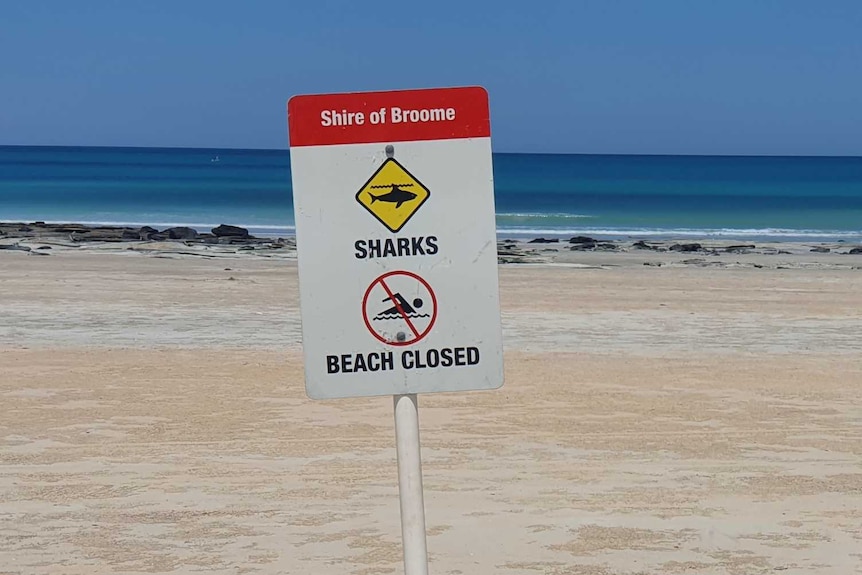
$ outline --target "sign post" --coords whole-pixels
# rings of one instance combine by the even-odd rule
[[[393,395],[405,570],[406,575],[428,574],[419,433],[417,394],[495,389],[503,384],[503,359],[498,284],[488,92],[478,86],[434,89],[294,96],[288,103],[288,122],[297,244],[306,392],[313,399]]]
[[[407,394],[394,396],[395,427],[402,534],[405,575],[428,575],[428,569],[425,515],[422,476],[417,394]]]

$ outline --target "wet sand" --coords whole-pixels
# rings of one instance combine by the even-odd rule
[[[684,263],[676,253],[565,253],[565,261],[500,266],[507,381],[499,391],[421,396],[420,401],[431,573],[444,574],[637,574],[862,573],[862,360],[859,341],[862,320],[862,256],[800,251],[786,267],[776,255],[740,254],[758,265],[704,266]],[[309,401],[303,389],[295,264],[290,257],[223,252],[214,257],[103,246],[52,251],[51,258],[0,251],[0,574],[207,573],[216,574],[349,573],[366,575],[402,572],[391,398]]]

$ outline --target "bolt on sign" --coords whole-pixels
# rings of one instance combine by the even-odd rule
[[[499,302],[488,92],[478,87],[452,88],[295,96],[288,102],[288,123],[298,257],[303,346],[307,394],[317,399],[500,388],[503,381],[502,341]]]

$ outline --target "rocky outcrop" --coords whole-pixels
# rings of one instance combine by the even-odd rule
[[[517,242],[510,240],[498,241],[497,248],[498,263],[503,264],[532,263],[541,263],[551,261],[550,256],[540,254],[534,249],[523,249]]]
[[[199,232],[189,227],[172,227],[162,231],[162,234],[166,234],[168,239],[176,239],[185,240],[197,238]]]
[[[574,243],[568,248],[572,251],[616,251],[620,248],[615,243],[609,242],[599,242],[595,240],[591,242]]]
[[[697,243],[689,243],[685,244],[675,244],[669,247],[669,251],[683,252],[685,253],[701,251],[703,248],[701,244]]]
[[[584,241],[585,242],[575,242],[570,246],[570,250],[575,251],[587,251],[594,250],[598,244],[595,240],[593,240],[588,242]]]
[[[528,243],[539,244],[559,243],[560,240],[556,238],[552,238],[548,239],[540,237],[541,238],[536,238],[529,241]]]
[[[31,224],[15,223],[0,223],[0,237],[10,239],[35,239],[54,240],[76,244],[91,242],[157,242],[172,241],[183,242],[187,245],[198,244],[225,244],[229,245],[242,244],[259,246],[268,245],[286,247],[294,241],[275,240],[253,237],[247,229],[237,226],[221,225],[213,229],[213,233],[200,233],[191,227],[179,226],[168,228],[162,231],[150,226],[136,227],[114,226],[88,226],[81,224],[46,224],[42,222],[35,222]]]
[[[638,249],[642,249],[654,251],[660,251],[660,248],[657,246],[651,245],[642,240],[638,240],[632,244],[632,248]]]
[[[158,230],[149,226],[144,226],[139,229],[139,239],[145,241],[157,239],[165,239],[158,231]]]
[[[727,246],[725,249],[726,252],[731,253],[745,254],[756,248],[756,246],[752,244],[747,244],[743,245],[735,245]]]
[[[19,251],[30,252],[31,248],[28,246],[21,246],[16,243],[14,244],[0,244],[0,250]]]
[[[249,231],[247,229],[240,227],[231,225],[221,224],[211,230],[212,234],[218,237],[233,237],[246,238],[250,237]]]

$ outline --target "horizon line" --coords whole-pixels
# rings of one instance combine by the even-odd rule
[[[658,157],[737,158],[741,157],[756,158],[862,158],[862,155],[790,154],[713,154],[683,153],[617,153],[595,152],[541,152],[519,151],[499,151],[492,151],[492,154],[562,156]],[[103,149],[138,150],[174,150],[197,151],[250,152],[289,152],[291,147],[281,148],[241,148],[219,147],[177,146],[129,146],[50,144],[0,144],[0,148],[34,148]]]

